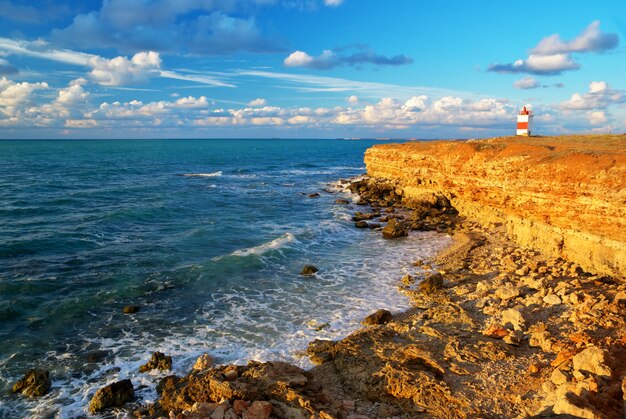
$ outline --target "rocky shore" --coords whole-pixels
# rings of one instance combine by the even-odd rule
[[[344,182],[344,186],[360,197],[354,217],[355,228],[370,228],[395,241],[415,231],[433,230],[453,236],[454,244],[432,260],[413,260],[413,272],[398,280],[398,285],[413,301],[413,308],[397,316],[381,310],[364,319],[364,327],[341,341],[312,341],[305,354],[317,365],[308,371],[281,362],[251,362],[245,366],[213,366],[211,358],[205,354],[187,376],[166,376],[156,388],[160,398],[151,406],[125,405],[129,415],[148,418],[338,418],[347,419],[386,418],[545,417],[622,418],[626,413],[626,287],[621,256],[623,231],[610,233],[593,211],[612,211],[610,221],[616,227],[626,226],[624,211],[625,135],[609,139],[619,147],[611,166],[592,138],[593,167],[578,168],[593,179],[584,184],[578,179],[583,197],[571,193],[561,202],[552,201],[553,212],[543,209],[547,217],[538,219],[537,201],[546,203],[552,190],[563,190],[556,174],[550,187],[548,175],[573,154],[543,139],[537,146],[511,141],[515,148],[507,150],[506,140],[456,144],[465,153],[455,156],[449,144],[432,144],[430,156],[426,145],[384,146],[368,150],[366,161],[369,173],[377,176]],[[522,160],[550,166],[540,180],[539,169],[528,167],[526,187],[520,174],[502,177],[507,164],[499,162],[501,157],[513,164]],[[102,390],[111,403],[92,403],[94,413],[128,401],[133,389],[123,382],[121,396]],[[157,353],[144,368],[168,369],[172,359]],[[569,227],[559,223],[568,210],[578,215]],[[481,184],[479,178],[499,175],[499,183]],[[475,170],[475,181],[462,180],[463,170]],[[604,175],[604,189],[592,193],[586,184],[600,184]],[[584,257],[572,248],[577,242],[591,253]],[[550,246],[561,237],[560,254]],[[533,204],[530,195],[542,197]],[[540,158],[535,146],[544,148]],[[337,200],[337,205],[348,205],[347,201]],[[542,234],[532,233],[534,224]],[[437,147],[448,148],[439,154]]]

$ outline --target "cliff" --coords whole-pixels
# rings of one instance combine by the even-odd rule
[[[508,236],[522,246],[538,249],[551,256],[558,256],[576,263],[587,271],[626,277],[626,135],[596,135],[592,136],[529,137],[511,137],[482,140],[419,142],[377,145],[367,150],[365,158],[368,173],[371,177],[388,179],[397,182],[407,202],[421,200],[424,196],[445,195],[461,215],[485,225],[505,224]]]

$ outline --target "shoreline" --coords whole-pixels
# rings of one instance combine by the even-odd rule
[[[425,263],[435,265],[438,272],[424,275],[422,280],[410,275],[398,279],[399,286],[412,299],[412,308],[372,326],[364,326],[340,341],[312,341],[306,353],[317,366],[307,371],[281,362],[251,362],[246,366],[223,366],[191,373],[185,377],[166,377],[159,386],[160,399],[157,406],[136,412],[139,417],[154,417],[174,411],[179,418],[199,418],[218,409],[237,414],[237,407],[244,403],[262,402],[272,417],[315,418],[359,418],[467,417],[485,414],[506,417],[567,414],[577,417],[616,418],[623,414],[622,377],[626,375],[622,360],[626,358],[626,287],[616,278],[584,272],[579,266],[561,259],[547,257],[537,251],[520,247],[509,240],[504,227],[486,227],[459,216],[443,202],[431,202],[429,206],[409,209],[409,215],[400,220],[406,228],[415,227],[452,233],[455,241],[430,261],[415,261],[416,272],[423,270]],[[385,189],[374,179],[373,196],[360,204],[387,200],[393,187]],[[376,203],[370,209],[375,213],[382,208]]]

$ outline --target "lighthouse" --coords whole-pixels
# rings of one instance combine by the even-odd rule
[[[525,105],[517,116],[517,131],[516,135],[521,136],[531,136],[531,128],[533,116],[532,111],[528,110]]]

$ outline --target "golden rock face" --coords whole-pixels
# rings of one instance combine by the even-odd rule
[[[462,215],[486,225],[497,223],[505,223],[509,236],[521,245],[539,249],[550,255],[563,257],[580,265],[586,270],[626,277],[626,135],[594,135],[588,136],[530,137],[509,137],[480,140],[419,142],[377,145],[367,150],[365,158],[368,174],[373,177],[390,179],[398,182],[408,200],[433,192],[445,195]]]

